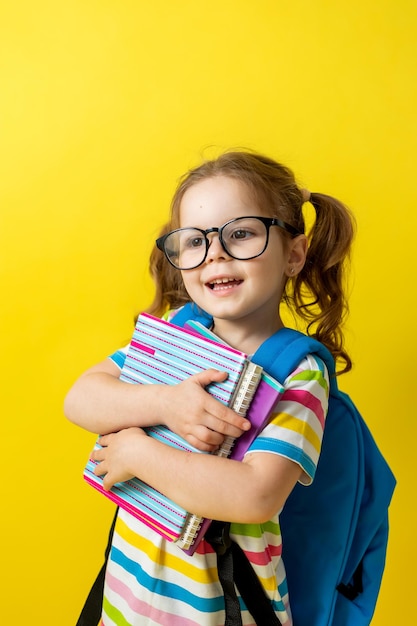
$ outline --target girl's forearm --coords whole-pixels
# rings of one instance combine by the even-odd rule
[[[120,381],[118,377],[106,372],[93,372],[85,374],[77,380],[66,396],[64,404],[64,412],[69,420],[85,429],[95,433],[105,434],[133,426],[143,427],[162,422],[161,415],[157,410],[158,403],[154,400],[164,395],[164,389],[159,389],[157,394],[150,386],[142,385],[133,385]]]
[[[271,518],[283,505],[285,500],[298,478],[300,471],[296,465],[286,459],[281,460],[275,455],[248,455],[249,462],[240,462],[214,456],[210,454],[187,453],[170,447],[149,437],[141,437],[138,444],[129,456],[128,463],[130,472],[163,493],[185,509],[202,517],[246,523],[262,523]],[[267,471],[275,477],[268,476],[265,481],[265,458]],[[280,489],[280,476],[284,477]],[[265,457],[259,464],[259,456]],[[283,461],[281,474],[280,464]]]
[[[211,382],[224,380],[225,373],[214,370],[203,371],[176,385],[146,385],[125,383],[119,379],[120,370],[108,359],[90,369],[78,379],[69,392],[65,400],[64,411],[69,420],[92,432],[103,434],[115,432],[132,427],[144,427],[160,424],[167,426],[198,449],[211,451],[221,444],[225,435],[236,437],[249,428],[250,423],[210,395],[205,389]]]

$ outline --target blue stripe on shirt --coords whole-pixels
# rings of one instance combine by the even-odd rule
[[[110,559],[116,563],[126,571],[136,578],[141,586],[149,590],[153,593],[180,601],[193,607],[200,612],[209,613],[213,613],[224,609],[224,599],[223,595],[212,598],[202,598],[190,592],[185,588],[177,584],[153,577],[144,571],[138,562],[130,559],[113,545],[111,552]]]
[[[314,478],[316,466],[308,455],[300,448],[288,442],[272,438],[260,436],[254,440],[249,449],[249,452],[267,452],[281,455],[295,462],[301,466],[304,471],[310,478]]]
[[[119,350],[114,353],[108,357],[111,361],[112,360],[121,370],[123,366],[126,358],[126,354],[121,350]]]

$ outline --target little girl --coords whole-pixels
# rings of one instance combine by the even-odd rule
[[[180,182],[173,199],[170,218],[151,256],[151,270],[156,283],[156,296],[149,312],[174,322],[177,310],[190,300],[213,317],[213,331],[229,345],[250,354],[283,325],[279,306],[284,300],[307,324],[308,331],[329,348],[342,372],[351,369],[351,361],[344,348],[341,325],[348,306],[343,292],[344,262],[348,256],[353,235],[353,221],[347,208],[332,197],[298,188],[291,170],[266,157],[248,152],[229,152],[190,171]],[[136,475],[187,510],[207,518],[231,521],[230,536],[241,546],[260,580],[281,625],[291,626],[291,590],[287,589],[278,516],[297,480],[306,485],[312,483],[319,456],[328,401],[328,372],[318,357],[307,356],[284,382],[285,394],[274,410],[272,418],[240,462],[207,454],[189,453],[174,449],[146,436],[142,427],[163,423],[199,449],[212,452],[227,435],[239,436],[250,424],[204,391],[209,382],[223,380],[225,373],[208,370],[177,385],[129,385],[118,379],[126,348],[84,373],[69,391],[64,405],[68,419],[88,430],[100,433],[102,449],[94,452],[97,474],[104,476],[105,489]],[[123,511],[119,510],[106,576],[101,624],[106,625],[218,626],[225,623],[224,595],[218,577],[215,551],[205,539],[192,557]],[[312,202],[317,218],[308,237],[304,234],[303,203]],[[242,625],[253,625],[255,621],[240,598]]]

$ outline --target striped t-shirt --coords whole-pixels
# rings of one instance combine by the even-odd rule
[[[174,543],[168,541],[123,510],[119,510],[106,575],[102,619],[103,626],[222,626],[224,622],[224,596],[218,579],[216,555],[210,545],[203,540],[193,556],[188,556]],[[313,480],[320,451],[328,400],[328,373],[321,359],[308,355],[284,382],[285,392],[273,411],[272,419],[249,448],[247,454],[262,452],[282,455],[300,465],[303,470],[301,482],[307,486]],[[284,565],[281,558],[282,548],[278,513],[268,522],[261,524],[232,524],[230,534],[245,552],[263,586],[282,625],[291,626],[290,596],[287,587]],[[254,626],[253,619],[240,599],[243,626]],[[122,368],[125,351],[119,351],[110,358]]]

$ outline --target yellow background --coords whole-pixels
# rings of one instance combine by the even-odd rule
[[[14,625],[73,626],[92,579],[99,569],[113,506],[82,482],[82,469],[95,438],[66,422],[62,410],[63,395],[78,374],[130,339],[133,315],[149,303],[153,289],[147,273],[147,258],[179,175],[209,150],[240,146],[261,150],[294,168],[302,185],[340,197],[354,209],[358,223],[351,286],[351,315],[346,336],[356,367],[341,383],[360,406],[399,481],[391,509],[391,535],[386,572],[373,625],[410,624],[414,613],[416,542],[416,493],[411,461],[416,434],[415,359],[417,185],[415,176],[417,11],[414,0],[368,2],[361,0],[220,0],[146,1],[136,0],[3,0],[0,9],[0,112],[1,430],[1,623]]]

